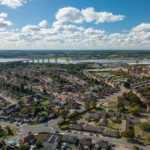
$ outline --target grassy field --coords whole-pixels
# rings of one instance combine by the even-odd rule
[[[45,100],[47,101],[43,101],[42,104],[45,105],[49,105],[50,104],[50,100]]]
[[[117,101],[118,100],[118,96],[111,99],[112,100]]]
[[[112,119],[107,119],[108,121],[109,127],[114,129],[119,130],[121,129],[121,124],[117,123],[114,123],[110,120]]]

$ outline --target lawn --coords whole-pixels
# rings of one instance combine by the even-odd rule
[[[36,121],[32,121],[31,124],[32,125],[38,125],[40,124]]]
[[[49,105],[50,104],[50,100],[45,100],[47,101],[43,101],[42,104],[45,105]]]
[[[69,126],[68,124],[62,124],[64,125],[60,125],[59,128],[62,130],[66,130],[70,127]]]
[[[112,119],[107,119],[108,121],[109,127],[117,130],[121,129],[121,124],[117,123],[114,123],[110,120]]]
[[[135,135],[137,138],[139,134],[140,136],[140,132],[141,130],[138,125],[135,125],[134,127]]]
[[[7,139],[15,135],[16,134],[16,130],[11,130],[11,134],[7,134],[6,136],[6,134],[2,136],[1,138],[0,136],[0,139]],[[5,127],[1,128],[6,132],[4,133],[7,133],[7,128]]]
[[[117,101],[118,100],[118,96],[111,99],[112,100]]]

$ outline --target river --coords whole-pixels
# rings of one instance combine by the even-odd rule
[[[108,59],[92,60],[68,60],[70,61],[59,59],[58,57],[57,62],[57,63],[66,64],[75,64],[84,62],[88,62],[91,63],[89,62],[93,63],[91,62],[100,63],[113,63],[113,62],[133,64],[150,64],[150,60],[138,60],[138,61],[134,59],[130,60],[126,59],[114,59],[112,60]],[[28,60],[26,59],[0,59],[0,61],[1,63],[12,62],[22,61],[25,62],[25,60]],[[51,60],[45,59],[44,58],[44,63],[56,63],[56,60],[54,59],[49,59]],[[43,63],[43,59],[38,59],[40,60],[35,60],[34,59],[34,63]],[[32,60],[27,61],[30,63],[32,63],[33,62]]]

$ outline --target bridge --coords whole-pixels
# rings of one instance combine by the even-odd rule
[[[80,56],[64,56],[66,57],[62,56],[64,57],[60,56],[55,56],[53,57],[44,57],[36,58],[36,57],[34,58],[30,58],[26,60],[23,60],[24,63],[58,63],[58,60],[61,60],[68,63],[71,62],[80,61]]]

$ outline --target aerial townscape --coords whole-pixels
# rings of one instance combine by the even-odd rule
[[[0,150],[150,150],[150,15],[150,0],[0,0]]]
[[[62,150],[68,150],[72,149],[77,150],[103,150],[138,149],[150,149],[150,68],[149,61],[150,51],[142,52],[144,51],[129,52],[111,51],[80,51],[78,55],[70,51],[61,51],[60,53],[51,51],[47,51],[37,55],[38,51],[32,51],[28,52],[20,51],[15,51],[18,56],[14,61],[2,63],[0,65],[0,134],[1,140],[0,145],[1,149],[21,149]],[[106,58],[100,63],[94,56],[100,57],[103,53]],[[7,51],[0,54],[6,56],[14,53],[14,51]],[[24,58],[17,59],[24,52]],[[115,59],[108,59],[116,53]],[[140,52],[139,58],[133,58]],[[126,57],[126,52],[131,55]],[[121,52],[122,58],[119,58]],[[58,63],[63,60],[64,63]],[[143,61],[142,57],[146,57]],[[127,59],[129,63],[125,63]],[[82,61],[84,57],[84,62]],[[93,62],[88,61],[93,60]]]

